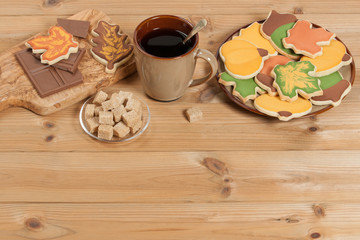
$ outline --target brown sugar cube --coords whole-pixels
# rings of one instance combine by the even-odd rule
[[[133,94],[131,92],[127,92],[121,91],[118,93],[118,95],[122,102],[120,103],[122,104],[126,105],[125,104],[128,100],[132,98]]]
[[[130,111],[122,115],[122,119],[125,124],[129,127],[134,127],[137,123],[137,122],[141,120],[141,116],[137,111],[133,110]]]
[[[124,122],[120,122],[116,124],[113,129],[114,130],[114,134],[119,137],[122,138],[126,136],[130,131],[130,128],[123,123]]]
[[[103,139],[110,140],[112,139],[113,135],[113,127],[109,125],[100,125],[98,128],[98,137]]]
[[[118,93],[113,93],[110,98],[110,100],[116,97],[119,97]]]
[[[100,90],[95,96],[93,102],[94,103],[100,104],[106,100],[108,96],[109,95],[104,92]]]
[[[123,102],[120,97],[116,94],[117,95],[113,95],[115,96],[110,99],[110,100],[112,103],[112,108],[116,108],[122,105],[123,103]]]
[[[94,117],[95,105],[96,104],[87,104],[85,108],[85,119],[86,119]]]
[[[96,117],[92,117],[94,118],[90,118],[86,119],[87,126],[89,131],[92,133],[96,132],[99,126],[98,118]]]
[[[102,106],[96,106],[95,109],[95,113],[94,111],[95,116],[99,116],[99,112],[102,111],[103,111],[103,110]]]
[[[99,114],[99,123],[102,124],[109,125],[113,126],[114,124],[113,117],[113,113],[108,111],[100,111]]]
[[[142,113],[142,109],[141,102],[139,100],[132,98],[128,100],[126,104],[125,109],[128,111],[134,110],[140,113],[140,114]]]
[[[120,122],[122,115],[127,112],[124,106],[122,105],[119,106],[119,107],[112,109],[112,112],[114,116],[114,119],[116,123],[119,122]]]
[[[201,120],[203,116],[202,112],[199,108],[195,107],[194,107],[187,109],[185,113],[187,118],[190,123]]]
[[[103,102],[102,101],[101,105],[104,111],[107,111],[112,109],[113,107],[113,102],[110,100],[108,100]]]
[[[133,135],[134,134],[140,129],[142,125],[142,121],[140,120],[138,121],[137,121],[133,127],[130,127],[130,131]]]

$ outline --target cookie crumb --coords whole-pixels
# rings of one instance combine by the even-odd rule
[[[203,114],[200,108],[194,107],[187,109],[185,113],[187,118],[190,123],[198,121],[202,119],[203,118]]]

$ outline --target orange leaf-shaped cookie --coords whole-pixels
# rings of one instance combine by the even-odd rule
[[[32,48],[33,53],[43,53],[40,58],[42,63],[46,63],[50,65],[54,64],[64,59],[68,59],[69,55],[78,51],[78,43],[73,40],[73,36],[69,33],[65,31],[62,27],[54,26],[49,29],[49,36],[38,36],[26,42],[25,45],[30,48]]]
[[[130,43],[128,36],[120,33],[120,29],[119,25],[112,25],[104,21],[99,21],[98,26],[92,31],[92,35],[96,37],[91,41],[95,47],[90,50],[90,51],[95,59],[106,66],[105,72],[110,73],[114,73],[119,66],[123,64],[130,59],[133,53],[133,46],[127,43]]]
[[[290,48],[294,50],[294,52],[298,54],[302,54],[311,58],[322,55],[322,46],[329,45],[331,40],[335,38],[335,34],[327,31],[322,28],[312,28],[312,24],[310,22],[302,20],[298,20],[295,24],[292,29],[288,29],[288,37],[283,38],[283,44],[286,48]]]

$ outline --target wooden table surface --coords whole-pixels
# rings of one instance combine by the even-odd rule
[[[182,98],[174,102],[164,103],[148,99],[143,93],[138,75],[134,74],[112,86],[136,93],[146,100],[151,110],[152,117],[149,129],[139,140],[127,145],[106,144],[95,141],[85,134],[79,125],[78,116],[82,101],[50,116],[40,116],[21,108],[13,108],[0,112],[0,240],[38,239],[91,240],[106,239],[239,239],[253,240],[288,239],[360,239],[360,78],[356,78],[352,91],[340,106],[315,117],[282,122],[272,118],[262,117],[241,109],[227,98],[214,79],[203,85],[189,89]],[[271,9],[284,13],[296,13],[298,18],[310,20],[336,33],[350,49],[356,63],[360,62],[360,4],[358,0],[257,1],[181,0],[166,1],[116,0],[0,0],[0,52],[56,24],[56,17],[67,17],[87,8],[101,9],[131,37],[134,29],[145,18],[159,14],[173,14],[187,18],[194,22],[206,17],[209,26],[200,33],[200,46],[215,53],[223,39],[242,25],[265,18]],[[195,106],[201,108],[205,117],[202,121],[190,124],[185,118],[183,110]],[[200,62],[195,75],[201,77],[209,68]]]

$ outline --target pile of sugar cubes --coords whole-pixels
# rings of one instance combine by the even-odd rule
[[[93,102],[85,106],[85,118],[88,129],[91,133],[97,133],[98,137],[103,139],[112,140],[113,136],[124,138],[129,134],[134,135],[142,126],[142,105],[140,101],[134,98],[132,93],[120,91],[119,93],[113,93],[110,98],[107,93],[100,91],[95,95]]]

